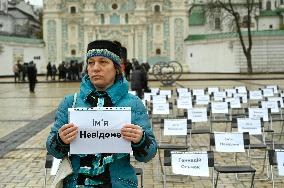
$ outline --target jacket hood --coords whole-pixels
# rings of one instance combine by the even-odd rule
[[[124,76],[122,80],[117,80],[113,85],[106,89],[106,91],[111,100],[113,104],[116,104],[121,98],[123,96],[128,93],[128,83]],[[89,76],[87,75],[85,75],[82,79],[80,87],[80,95],[83,99],[85,103],[89,94],[90,95],[93,91],[97,91],[96,89],[90,80]]]

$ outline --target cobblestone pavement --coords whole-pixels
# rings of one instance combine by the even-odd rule
[[[44,167],[46,151],[45,148],[45,141],[53,121],[54,111],[64,95],[78,91],[79,83],[39,83],[36,87],[36,94],[29,93],[27,84],[0,84],[0,103],[1,107],[0,120],[0,188],[11,188],[16,187],[21,188],[44,187],[45,177],[45,171]],[[264,86],[274,84],[279,85],[280,89],[284,89],[284,80],[279,79],[275,80],[237,80],[233,81],[227,80],[222,81],[216,80],[178,82],[179,85],[192,88],[205,88],[208,86],[217,86],[221,88],[230,88],[233,86],[247,85],[249,89],[256,89]],[[145,176],[144,182],[145,188],[159,188],[163,187],[162,179],[159,168],[158,155],[150,162],[145,164],[133,162],[134,166],[143,167]],[[166,187],[173,188],[186,188],[190,187],[194,188],[213,187],[210,178],[188,177],[188,179],[174,178],[183,182],[177,183],[168,182]],[[222,175],[220,177],[219,187],[234,188],[238,188],[249,187],[249,181],[236,181],[234,175]],[[272,187],[271,180],[255,180],[255,188],[267,188]],[[196,136],[193,139],[193,145],[200,149],[198,146],[208,143],[208,138]],[[215,162],[219,164],[226,163],[232,159],[220,154],[215,154]],[[260,174],[261,162],[254,162],[253,165],[256,168],[258,173],[256,178],[265,178],[264,174]],[[160,87],[159,82],[151,82],[150,87]],[[284,179],[282,176],[281,182],[276,184],[276,187],[283,187]],[[52,178],[47,174],[46,178],[48,185]],[[155,129],[155,135],[158,137],[160,131]],[[178,143],[182,141],[178,137],[174,142]],[[261,152],[252,152],[256,155],[261,155]],[[220,129],[224,129],[225,125],[220,125]],[[170,89],[165,87],[162,89]]]

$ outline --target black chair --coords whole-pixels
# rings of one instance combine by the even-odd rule
[[[210,122],[210,112],[207,108],[207,120],[205,121],[193,122],[196,120],[190,119],[189,119],[191,123],[188,127],[189,143],[190,143],[189,147],[191,150],[192,146],[192,139],[193,135],[208,135],[208,137],[210,137],[210,132],[211,134],[212,128]],[[202,146],[203,147],[208,147],[209,149],[209,139],[208,140],[208,144],[204,145],[198,145],[198,147]],[[188,116],[188,111],[184,112],[184,117],[190,118]],[[191,109],[194,110],[195,108]]]
[[[247,129],[249,133],[250,139],[250,150],[262,150],[263,152],[263,156],[261,156],[258,154],[253,156],[253,155],[251,154],[255,152],[248,153],[248,157],[251,159],[263,160],[262,169],[260,173],[258,174],[264,173],[264,168],[267,167],[266,174],[267,178],[263,179],[258,178],[258,180],[268,180],[269,178],[269,170],[267,164],[268,145],[266,143],[264,127],[264,123],[262,118],[259,119],[259,120],[261,131],[261,133],[259,134],[251,134],[249,131],[249,129]],[[233,118],[232,121],[232,129],[237,129],[238,127],[238,118]],[[251,140],[255,140],[254,142]],[[240,132],[239,129],[238,132]],[[259,164],[258,162],[257,165]],[[255,119],[254,121],[256,121]],[[244,146],[246,147],[248,146]],[[247,149],[249,148],[245,148]]]
[[[219,174],[222,173],[228,174],[231,173],[238,174],[236,173],[245,174],[249,173],[252,174],[251,183],[251,188],[254,187],[254,178],[256,170],[250,166],[252,165],[238,165],[237,162],[238,158],[237,157],[237,152],[231,152],[235,154],[234,155],[235,164],[233,165],[216,165],[215,164],[214,169],[217,173],[215,183],[214,180],[214,174],[212,180],[214,184],[214,187],[217,188],[219,178]],[[244,145],[244,149],[248,148],[248,152],[250,149],[250,142],[249,135],[246,131],[244,134],[243,132]],[[213,132],[210,137],[210,146],[215,146],[215,136]],[[228,155],[225,157],[229,157]],[[229,154],[228,152],[227,154]]]
[[[268,152],[269,158],[270,170],[271,174],[272,186],[273,188],[275,187],[276,179],[275,181],[274,167],[278,165],[277,159],[276,152],[275,150],[269,150]],[[283,150],[280,152],[284,152]]]
[[[176,139],[178,138],[182,138],[183,147],[184,146],[188,147],[188,134],[184,135],[171,135],[167,136],[163,135],[164,126],[165,120],[172,120],[170,119],[161,119],[160,130],[160,135],[158,140],[160,147],[166,147],[162,145],[165,145],[169,144],[169,147],[174,147],[176,144]],[[187,121],[187,130],[191,129],[191,120],[187,120],[189,119],[185,120]],[[166,141],[163,140],[164,137],[168,137],[171,138]],[[179,119],[178,117],[177,119]],[[184,119],[183,117],[182,119]]]
[[[179,150],[175,149],[176,150],[169,149],[165,149],[164,152],[164,158],[163,167],[170,167],[172,166],[171,159],[171,152],[174,151],[182,151],[182,149]],[[167,172],[164,168],[163,173],[163,187],[166,188],[166,185],[168,180],[167,180],[167,176],[173,176],[184,177],[184,175],[169,174],[165,173]],[[214,156],[213,151],[207,151],[208,159],[208,167],[214,167]],[[179,181],[172,180],[169,182],[184,182],[183,180]],[[189,177],[190,176],[187,176],[187,180]]]

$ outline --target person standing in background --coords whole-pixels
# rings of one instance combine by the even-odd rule
[[[36,79],[37,75],[37,71],[36,66],[33,62],[34,61],[30,61],[27,68],[27,72],[29,81],[29,89],[31,93],[35,93],[35,91],[34,91],[37,78]]]
[[[52,69],[51,62],[48,62],[46,69],[47,69],[46,80],[48,80],[49,75],[52,80]]]
[[[20,60],[18,60],[16,65],[15,63],[13,66],[14,80],[15,83],[19,82],[20,80],[19,68]]]

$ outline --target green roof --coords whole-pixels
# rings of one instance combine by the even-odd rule
[[[0,35],[0,41],[3,42],[13,42],[17,43],[30,44],[44,44],[44,41],[42,39],[28,38],[20,37],[8,36]]]
[[[260,12],[260,16],[278,16],[278,12],[273,10],[261,10]]]
[[[229,32],[225,33],[212,34],[198,35],[188,35],[188,37],[183,41],[192,41],[205,40],[220,39],[229,38],[233,38],[238,37],[238,34],[235,32]],[[262,31],[252,31],[252,35],[255,36],[284,36],[284,30],[266,30]],[[243,36],[247,36],[247,32],[242,32],[243,34]]]
[[[205,13],[203,9],[198,7],[199,8],[194,8],[192,12],[189,16],[189,24],[190,26],[199,25],[204,25],[206,20],[205,15]]]

